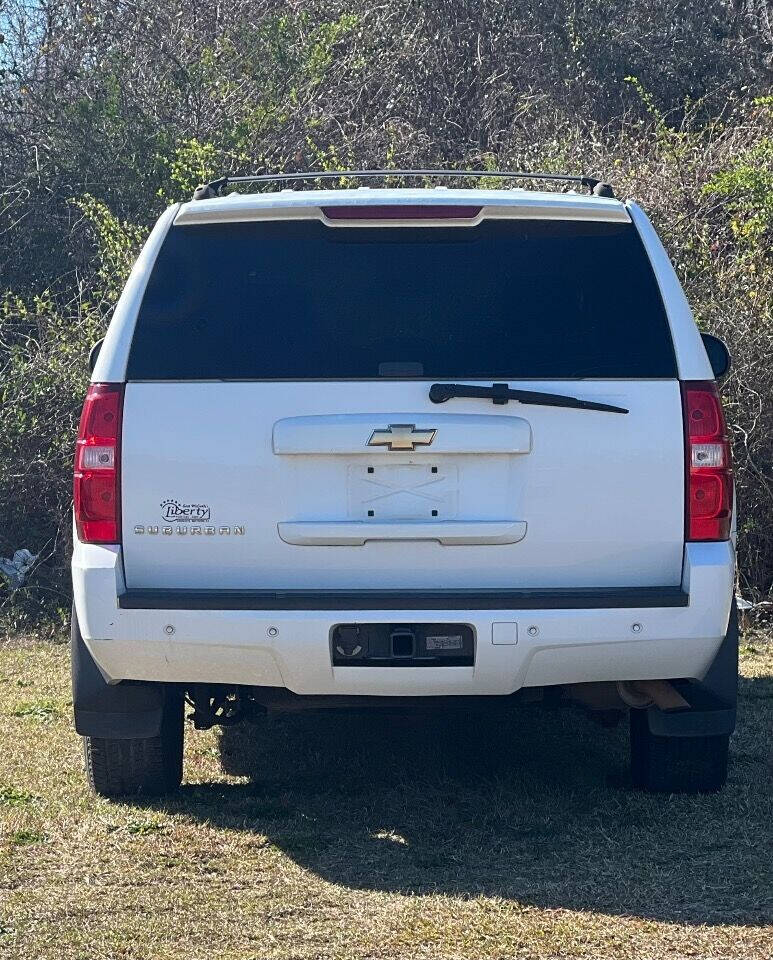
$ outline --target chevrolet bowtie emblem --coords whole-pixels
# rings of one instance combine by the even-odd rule
[[[415,424],[390,424],[388,428],[374,430],[368,442],[368,446],[387,446],[389,450],[412,451],[418,445],[428,445],[432,443],[436,433],[436,429],[416,429]]]

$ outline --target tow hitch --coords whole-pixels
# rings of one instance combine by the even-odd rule
[[[266,709],[247,696],[242,689],[222,686],[197,684],[189,688],[186,700],[193,708],[193,713],[189,716],[196,730],[206,730],[216,726],[231,726],[244,721],[253,721],[266,713]]]
[[[333,666],[360,667],[384,667],[427,666],[440,667],[473,666],[475,654],[475,634],[471,625],[458,623],[352,623],[336,625],[331,632],[331,651]]]

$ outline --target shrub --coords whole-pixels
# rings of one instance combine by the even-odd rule
[[[724,388],[732,425],[740,510],[739,549],[742,590],[759,599],[773,588],[773,425],[769,398],[773,392],[773,269],[769,255],[773,214],[773,98],[760,96],[768,84],[771,37],[759,4],[692,0],[572,3],[552,0],[524,12],[514,0],[326,4],[236,1],[202,15],[193,0],[139,1],[127,7],[101,0],[74,6],[54,0],[6,0],[0,46],[0,470],[0,556],[25,546],[39,557],[33,574],[12,599],[0,583],[0,603],[16,617],[49,615],[69,604],[67,565],[72,449],[91,343],[102,335],[129,267],[153,219],[168,202],[187,198],[198,181],[225,172],[347,167],[453,166],[587,172],[613,181],[619,194],[640,200],[665,240],[701,326],[728,341],[735,364]]]

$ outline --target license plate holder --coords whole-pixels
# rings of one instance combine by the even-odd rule
[[[458,470],[455,464],[429,463],[396,463],[380,461],[372,464],[350,465],[348,471],[348,511],[350,519],[379,521],[412,520],[450,520],[458,517]]]

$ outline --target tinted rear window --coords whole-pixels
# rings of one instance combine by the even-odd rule
[[[531,220],[484,221],[476,227],[330,227],[313,221],[228,223],[172,227],[162,247],[142,302],[128,365],[128,379],[355,379],[413,375],[431,379],[675,378],[675,361],[663,305],[648,261],[632,224]]]

